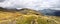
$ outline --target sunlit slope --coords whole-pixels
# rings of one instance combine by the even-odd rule
[[[17,10],[12,11],[14,10],[10,11],[12,10],[5,11],[7,10],[0,11],[0,24],[60,24],[60,20],[59,17],[53,16],[47,16],[41,15],[43,14],[34,10],[23,8],[25,9]]]

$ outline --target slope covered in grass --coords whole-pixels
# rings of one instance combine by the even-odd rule
[[[0,11],[0,24],[60,24],[60,18],[55,16],[48,16],[44,15],[41,13],[37,11],[29,9],[22,9],[18,11],[16,10],[13,11],[9,10],[8,11],[6,10]]]

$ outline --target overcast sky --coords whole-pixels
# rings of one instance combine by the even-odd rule
[[[5,7],[18,8],[28,8],[36,10],[39,10],[51,8],[55,9],[56,7],[56,10],[60,10],[60,9],[57,8],[60,8],[60,0],[0,0],[0,7]]]

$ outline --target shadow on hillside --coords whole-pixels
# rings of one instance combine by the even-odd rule
[[[0,7],[0,11],[7,12],[15,12],[20,10],[14,9],[9,9]]]

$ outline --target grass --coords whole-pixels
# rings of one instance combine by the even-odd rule
[[[12,12],[8,12],[4,11],[5,12],[1,11],[0,12],[0,24],[60,24],[60,18],[55,16],[45,16],[38,12],[33,10],[23,10],[21,11],[17,11],[13,12],[12,10]]]

